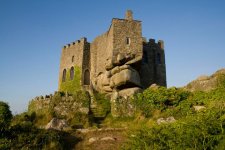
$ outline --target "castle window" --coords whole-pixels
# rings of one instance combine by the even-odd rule
[[[161,64],[161,54],[159,53],[157,53],[156,60],[156,64]]]
[[[62,82],[65,82],[66,80],[66,69],[64,69],[63,72],[62,78]]]
[[[126,37],[126,44],[129,45],[130,45],[130,38],[128,37]]]
[[[72,62],[74,62],[74,56],[72,56]]]
[[[85,69],[84,76],[84,85],[90,85],[90,73],[88,69],[86,71]]]
[[[71,67],[70,72],[70,79],[73,80],[74,76],[74,67]]]

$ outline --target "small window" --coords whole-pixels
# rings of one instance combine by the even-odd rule
[[[66,69],[64,69],[63,72],[62,78],[62,82],[65,82],[66,80]]]
[[[71,67],[70,72],[70,79],[73,80],[74,78],[74,67]]]
[[[129,45],[130,45],[130,38],[128,37],[126,37],[126,44]]]
[[[86,71],[85,69],[84,76],[84,85],[90,85],[90,73],[88,69]]]
[[[157,52],[156,61],[157,64],[161,64],[161,55],[162,54],[158,53]]]
[[[72,62],[74,62],[74,56],[72,56]]]

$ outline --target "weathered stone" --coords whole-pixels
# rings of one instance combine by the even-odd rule
[[[90,137],[88,141],[90,145],[91,144],[99,140],[99,138],[97,137],[91,137],[91,139]]]
[[[157,124],[159,125],[163,123],[172,123],[176,121],[174,117],[172,116],[171,116],[167,118],[161,118],[157,119]]]
[[[46,126],[45,129],[49,129],[62,130],[67,127],[68,127],[68,125],[66,121],[62,119],[53,118]]]
[[[80,112],[84,114],[88,114],[89,112],[89,108],[81,107],[79,108],[79,112]]]
[[[127,69],[120,71],[121,72],[114,74],[116,75],[113,75],[111,79],[114,84],[115,88],[116,87],[127,84],[132,84],[136,86],[140,86],[140,77],[137,71],[132,69],[133,70],[129,69]]]
[[[225,75],[225,69],[221,69],[219,70],[210,76],[204,76],[206,75],[198,77],[197,79],[191,82],[186,86],[184,88],[188,89],[186,90],[195,91],[209,91],[215,89],[218,85],[218,77],[222,75]]]
[[[195,111],[199,111],[207,108],[204,106],[193,106]]]
[[[99,140],[103,141],[115,141],[116,139],[112,137],[104,137]]]
[[[142,91],[143,90],[137,87],[133,87],[135,88],[130,88],[124,89],[120,91],[119,92],[119,96],[125,97],[130,96],[131,96]]]
[[[113,75],[119,72],[120,70],[119,66],[117,66],[111,70],[111,74]]]

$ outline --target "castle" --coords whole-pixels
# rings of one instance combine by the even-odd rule
[[[63,91],[72,92],[80,88],[87,89],[93,89],[101,93],[111,94],[115,92],[119,93],[120,96],[129,95],[146,88],[155,83],[156,85],[166,86],[166,69],[165,62],[164,43],[161,39],[156,43],[154,39],[150,39],[147,42],[146,38],[142,37],[142,28],[141,21],[133,19],[133,15],[131,10],[128,10],[124,19],[113,18],[110,26],[107,32],[95,38],[92,43],[88,42],[86,38],[82,38],[63,47],[61,57],[59,75],[59,91]]]

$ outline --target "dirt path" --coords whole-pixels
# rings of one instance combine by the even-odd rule
[[[68,136],[67,141],[69,145],[66,145],[72,149],[81,150],[117,150],[121,148],[122,146],[126,141],[126,136],[125,131],[127,131],[123,128],[106,128],[104,129],[81,129],[77,130],[71,134],[71,137],[69,137]],[[74,138],[72,137],[76,137],[76,141],[72,139]]]

